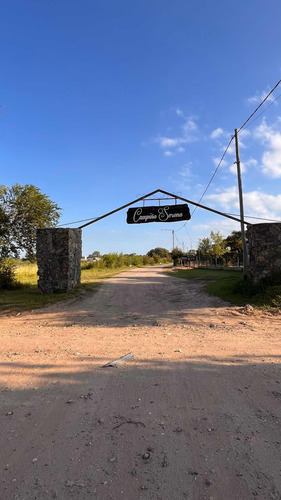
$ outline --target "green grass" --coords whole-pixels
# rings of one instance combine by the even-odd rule
[[[17,261],[16,278],[21,283],[21,288],[13,290],[4,290],[0,291],[0,311],[12,312],[16,312],[38,308],[63,300],[71,299],[80,295],[83,290],[90,292],[94,291],[104,279],[115,275],[129,268],[123,267],[112,269],[83,269],[81,275],[81,286],[71,292],[58,294],[40,294],[37,289],[37,268],[36,264],[31,264],[27,262]],[[276,309],[281,308],[281,285],[268,286],[262,285],[253,285],[250,280],[244,282],[242,272],[236,271],[215,270],[203,269],[182,269],[178,270],[172,270],[173,276],[186,279],[193,279],[207,282],[205,288],[207,292],[231,303],[237,305],[242,306],[248,303],[263,308],[272,308]]]
[[[243,306],[247,304],[267,309],[276,309],[281,308],[281,285],[257,284],[253,284],[250,279],[244,281],[242,272],[238,271],[224,270],[194,269],[173,270],[173,276],[186,279],[193,279],[202,281],[206,281],[205,289],[207,292],[235,305]]]
[[[2,290],[0,293],[0,311],[11,312],[17,312],[21,311],[34,309],[38,308],[63,300],[69,299],[78,296],[79,292],[76,290],[72,292],[65,293],[59,294],[53,294],[43,295],[38,292],[36,285],[23,285],[22,288],[14,290]]]
[[[20,283],[21,287],[17,289],[5,290],[0,290],[0,311],[13,312],[19,312],[25,310],[29,310],[38,308],[64,300],[70,299],[80,296],[82,291],[93,292],[101,283],[103,279],[113,276],[127,269],[125,267],[113,269],[90,269],[82,270],[81,275],[81,285],[71,292],[56,294],[40,294],[37,288],[37,265],[22,261],[16,261],[16,280]]]

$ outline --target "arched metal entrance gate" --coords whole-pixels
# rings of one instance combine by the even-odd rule
[[[43,293],[68,292],[80,284],[81,274],[80,266],[81,262],[82,242],[81,238],[82,234],[82,229],[122,210],[140,201],[144,201],[158,193],[167,196],[162,200],[169,199],[179,200],[211,212],[241,223],[246,225],[246,222],[235,217],[197,203],[169,192],[159,189],[157,189],[126,204],[114,210],[94,219],[79,227],[74,229],[66,228],[50,228],[37,230],[37,252],[38,274],[39,278],[38,283],[38,289]]]

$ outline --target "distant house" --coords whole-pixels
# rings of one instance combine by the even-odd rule
[[[84,256],[80,259],[83,261],[87,262],[91,262],[101,260],[101,257],[99,256],[93,256],[93,254],[90,254],[90,255],[86,257],[87,256]]]
[[[97,261],[101,260],[101,257],[99,255],[91,254],[87,257],[86,261],[87,260],[89,262]]]

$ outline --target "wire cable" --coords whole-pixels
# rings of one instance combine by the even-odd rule
[[[237,131],[238,135],[246,125],[266,101],[278,86],[281,82],[281,78],[256,108],[247,119],[241,126]],[[198,204],[200,204],[207,191],[215,176],[228,150],[232,141],[234,138],[234,136],[232,136],[219,162],[211,178],[199,200]],[[280,96],[278,96],[264,111],[270,107]],[[186,221],[177,231],[180,231],[187,223]],[[192,217],[195,212],[197,208],[197,205],[192,212]]]
[[[234,136],[233,135],[230,139],[228,144],[217,166],[208,184],[200,198],[198,202],[198,204],[200,204],[204,196],[210,185],[218,170],[220,166],[223,161],[226,154],[230,146],[232,141],[234,138]],[[197,206],[196,206],[193,211],[192,214],[193,215],[197,208]]]
[[[249,218],[253,219],[269,221],[274,222],[280,222],[280,218],[279,220],[266,218],[253,216],[245,215],[243,216]],[[238,214],[232,214],[228,213],[225,215],[228,215],[240,217],[240,215]]]
[[[272,89],[258,106],[237,131],[238,134],[245,126],[255,114],[274,91],[278,86],[281,82],[281,78],[277,83]]]
[[[234,138],[232,135],[221,158],[205,189],[198,202],[200,204],[216,174],[223,161],[226,154]],[[281,78],[277,83],[253,112],[237,131],[238,135],[242,130],[264,103],[270,96],[278,86],[281,82]],[[82,222],[86,222],[90,220],[94,220],[96,218],[90,218],[86,219],[80,220],[59,225],[56,227],[60,227]],[[281,97],[281,93],[270,105],[251,122],[251,124],[261,116],[277,99]],[[184,227],[185,227],[188,221],[186,221],[176,232],[180,231]],[[198,207],[196,205],[191,215],[193,215]],[[261,220],[272,220],[270,219],[265,219],[261,218]],[[249,217],[250,218],[256,218],[254,217]],[[231,214],[234,215],[236,214]]]
[[[75,221],[66,223],[56,226],[56,227],[60,227],[69,225],[73,224],[87,221],[91,220],[95,220],[96,216],[94,219],[93,217],[91,218],[80,220]]]
[[[215,176],[220,166],[223,161],[226,154],[234,138],[232,135],[221,158],[210,180],[203,193],[200,198],[198,202],[198,204],[200,204],[209,187]],[[180,231],[186,225],[188,221],[186,221],[176,232]],[[196,205],[191,214],[192,217],[198,207]]]
[[[255,121],[271,107],[281,96],[281,94],[280,94],[276,97],[277,98],[273,100],[261,113],[259,113],[257,117],[251,121],[248,125],[244,127],[246,129],[252,125]]]

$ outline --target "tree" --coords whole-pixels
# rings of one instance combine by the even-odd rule
[[[199,254],[204,258],[210,257],[212,249],[212,244],[210,238],[206,237],[206,238],[199,239],[198,250]]]
[[[159,257],[161,259],[169,259],[171,258],[171,254],[170,253],[167,249],[159,247],[154,248],[156,249],[151,249],[146,255],[153,258],[155,256]]]
[[[0,259],[9,256],[18,257],[21,251],[25,252],[25,257],[29,260],[34,260],[36,252],[36,229],[56,226],[60,216],[60,208],[44,194],[38,188],[33,185],[23,185],[16,184],[10,188],[4,186],[0,186]]]
[[[181,251],[178,247],[176,247],[172,250],[171,255],[172,259],[174,263],[174,266],[176,266],[183,255],[182,249]]]
[[[225,241],[226,247],[228,247],[231,252],[238,252],[242,253],[242,242],[241,231],[234,231],[223,241]]]
[[[217,259],[218,257],[222,257],[226,252],[226,246],[225,241],[220,233],[221,232],[214,233],[216,232],[211,231],[210,236],[212,245],[211,246],[211,254],[215,256],[215,264],[217,267]]]

